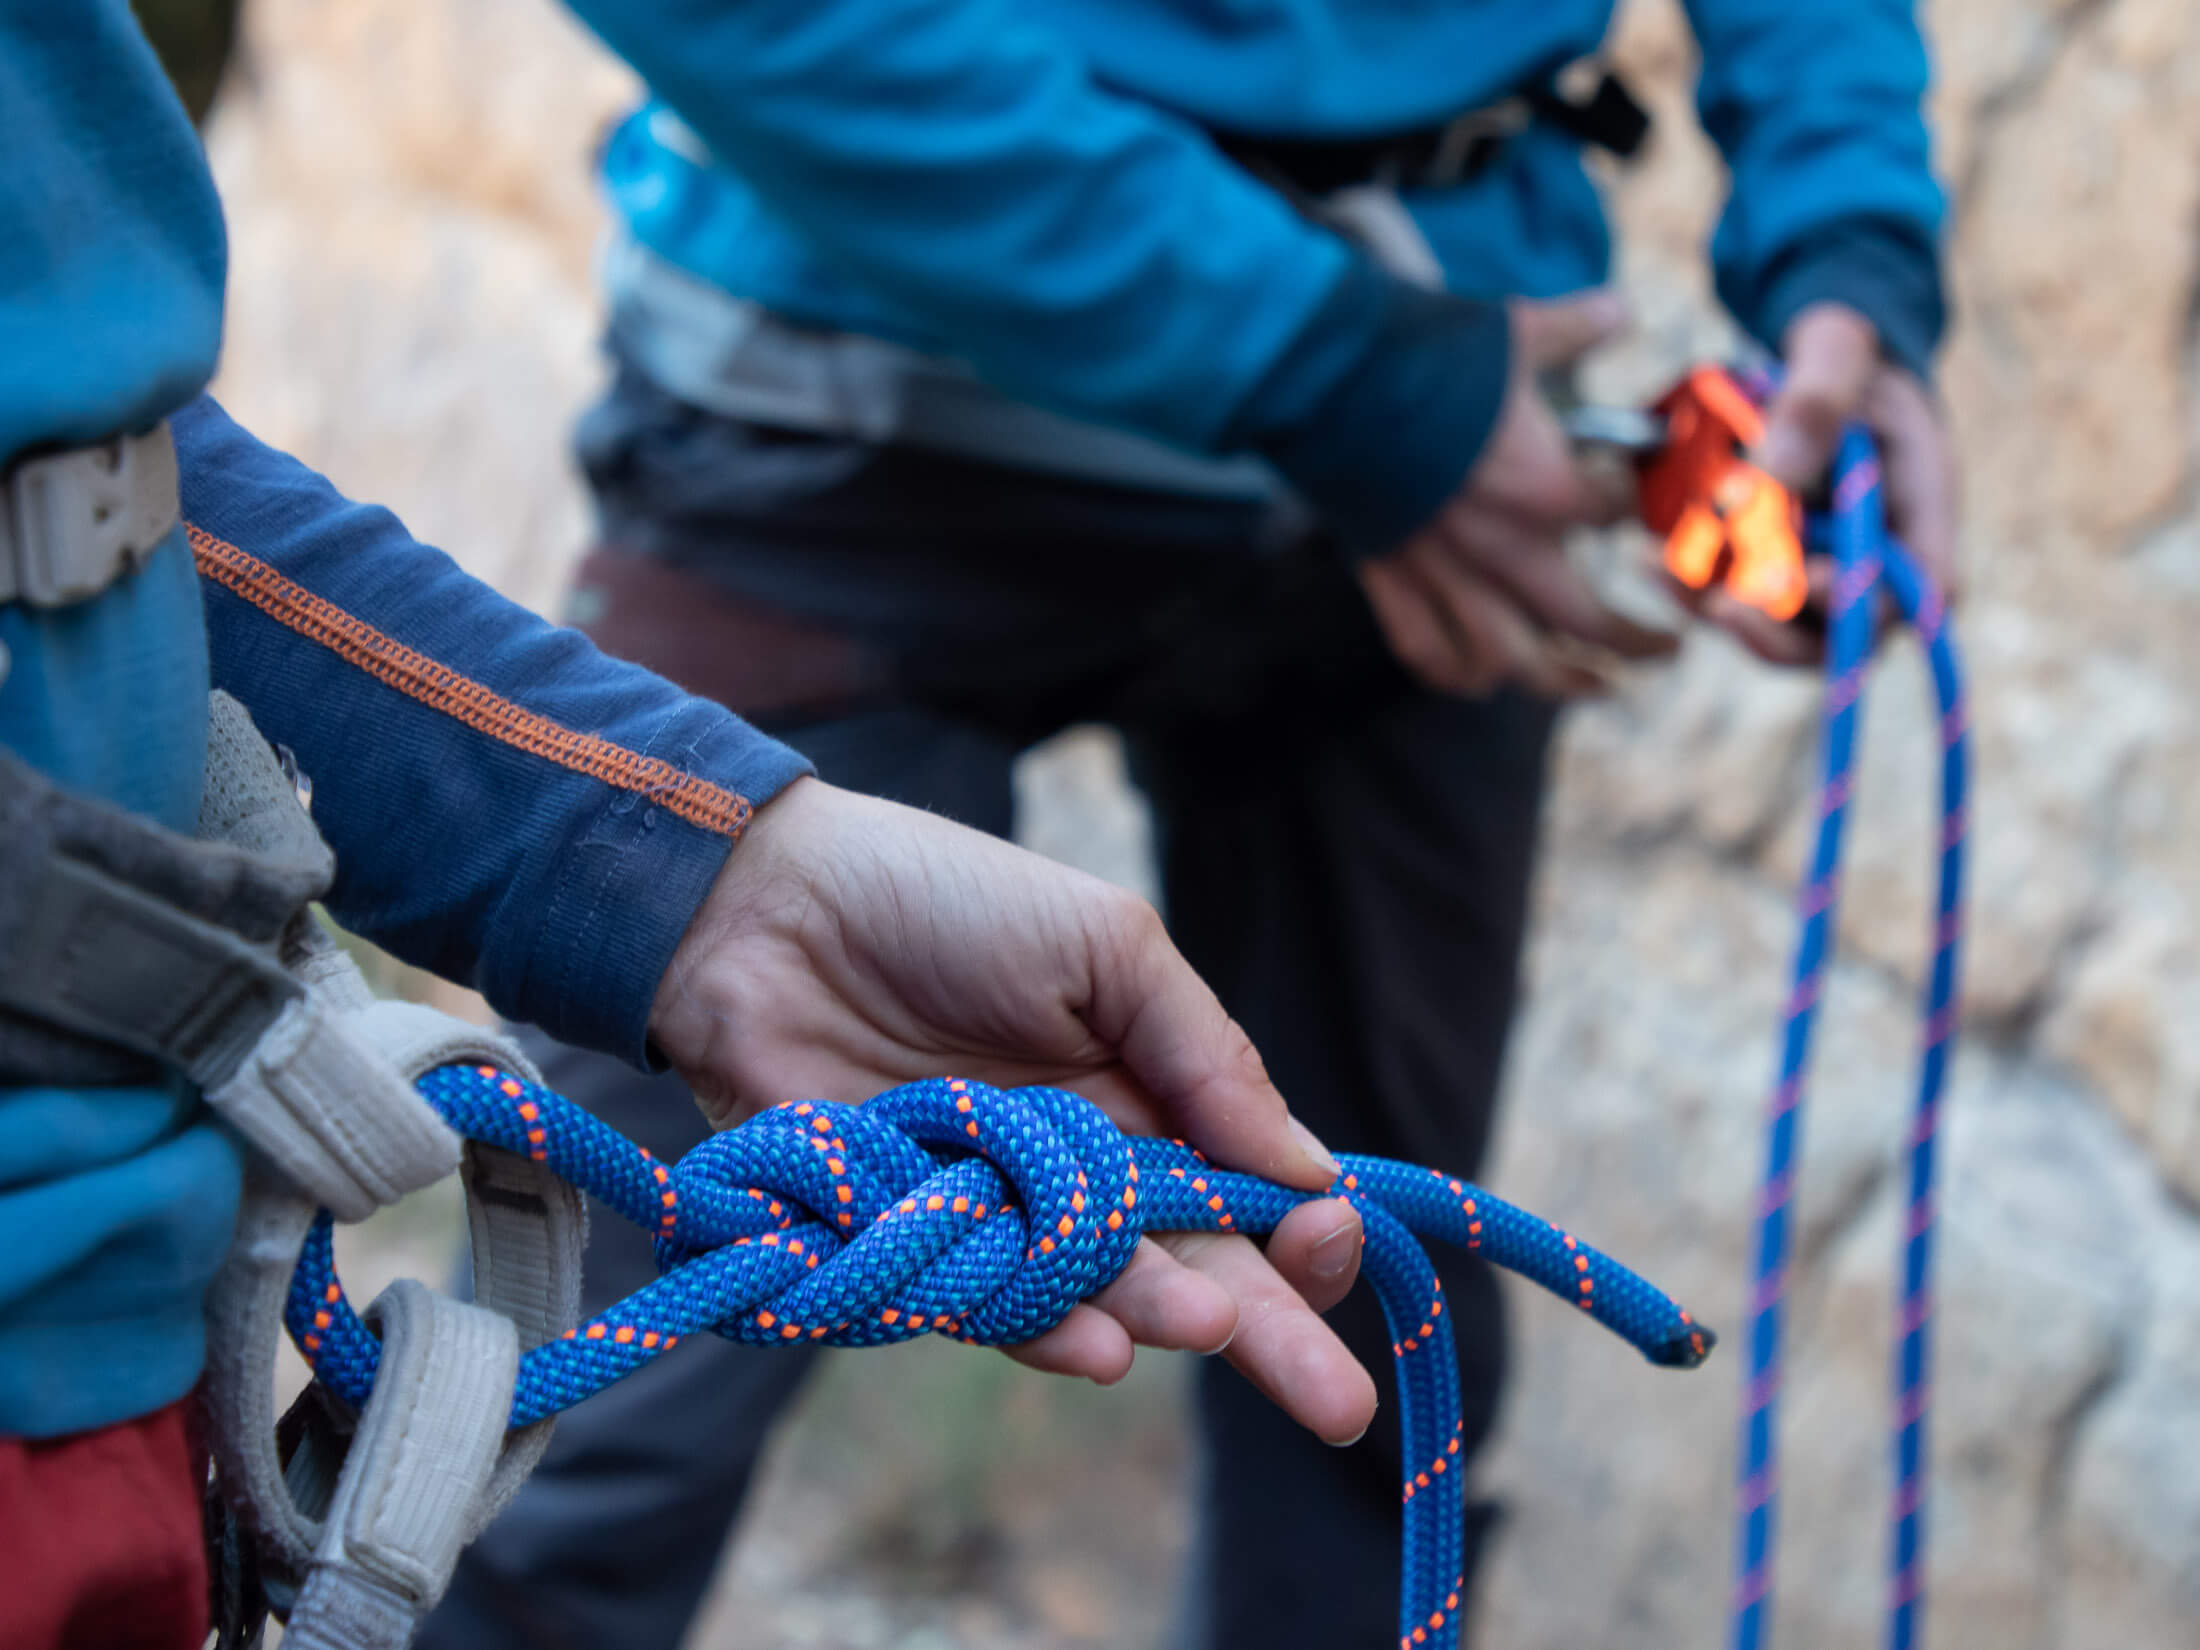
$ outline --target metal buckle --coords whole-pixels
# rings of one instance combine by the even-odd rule
[[[139,566],[179,520],[178,472],[172,435],[165,421],[145,434],[28,458],[0,478],[0,602],[19,601],[35,607],[57,607],[88,600]]]

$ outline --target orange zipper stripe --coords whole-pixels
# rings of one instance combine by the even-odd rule
[[[595,735],[577,732],[523,707],[409,647],[290,580],[263,561],[189,523],[187,532],[199,573],[235,593],[300,636],[324,646],[375,679],[493,739],[609,785],[646,796],[688,822],[730,838],[737,838],[754,812],[747,798],[656,758],[649,758]]]

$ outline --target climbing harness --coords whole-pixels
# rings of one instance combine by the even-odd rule
[[[1185,1143],[1125,1136],[1090,1102],[1054,1089],[1003,1090],[945,1077],[906,1085],[863,1104],[782,1104],[666,1163],[527,1077],[487,1062],[447,1066],[421,1077],[418,1091],[456,1133],[545,1167],[653,1235],[662,1276],[616,1305],[520,1357],[508,1421],[525,1428],[583,1400],[706,1328],[750,1345],[879,1346],[937,1333],[977,1346],[1016,1343],[1039,1335],[1117,1276],[1144,1232],[1270,1232],[1291,1209],[1317,1196],[1218,1168]],[[1406,1461],[1401,1641],[1406,1650],[1457,1643],[1464,1507],[1458,1378],[1441,1287],[1416,1237],[1443,1239],[1536,1281],[1630,1342],[1655,1364],[1694,1368],[1715,1339],[1662,1293],[1585,1243],[1459,1179],[1384,1159],[1346,1155],[1332,1193],[1353,1203],[1367,1232],[1363,1271],[1380,1297],[1393,1338]],[[320,1383],[347,1407],[372,1402],[392,1356],[351,1310],[334,1267],[329,1216],[314,1221],[289,1290],[285,1321]]]
[[[1834,567],[1816,840],[1800,896],[1801,925],[1777,1078],[1768,1109],[1765,1170],[1759,1202],[1737,1495],[1737,1574],[1731,1640],[1734,1650],[1761,1650],[1770,1642],[1777,1491],[1777,1401],[1781,1377],[1781,1339],[1802,1100],[1815,1018],[1833,955],[1842,840],[1851,793],[1865,670],[1873,653],[1883,597],[1907,621],[1926,651],[1939,708],[1942,814],[1931,970],[1924,990],[1920,1078],[1908,1149],[1908,1207],[1896,1321],[1889,1650],[1911,1650],[1920,1640],[1925,1594],[1924,1534],[1935,1154],[1941,1100],[1955,1033],[1967,760],[1966,721],[1960,666],[1941,593],[1887,527],[1878,454],[1868,432],[1852,427],[1838,447],[1826,508],[1805,516],[1771,480],[1747,465],[1739,450],[1761,438],[1761,409],[1775,386],[1769,376],[1735,377],[1710,369],[1694,375],[1658,408],[1669,420],[1674,445],[1645,471],[1646,516],[1668,529],[1668,568],[1696,588],[1716,581],[1775,617],[1790,617],[1802,607],[1804,549],[1830,556]]]
[[[277,758],[232,698],[210,700],[207,766],[195,839],[63,789],[2,751],[0,755],[0,1081],[136,1082],[170,1071],[187,1076],[250,1147],[236,1239],[208,1296],[208,1360],[201,1406],[218,1468],[216,1605],[224,1645],[253,1642],[265,1597],[283,1610],[299,1650],[396,1650],[441,1593],[461,1546],[517,1487],[546,1445],[548,1428],[506,1429],[520,1352],[567,1329],[577,1317],[584,1213],[578,1194],[527,1157],[465,1143],[415,1093],[413,1078],[460,1059],[526,1065],[502,1039],[414,1004],[380,1002],[306,908],[327,889],[334,864]],[[286,1416],[279,1453],[271,1383],[290,1271],[318,1209],[356,1220],[456,1171],[467,1185],[477,1304],[459,1304],[407,1282],[375,1303],[388,1355],[371,1404],[340,1416],[309,1402]]]

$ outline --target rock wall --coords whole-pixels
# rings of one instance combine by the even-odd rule
[[[1962,319],[1943,376],[1965,463],[1970,598],[1963,616],[1979,762],[1964,1027],[1944,1159],[1930,1639],[1945,1650],[2192,1644],[2200,1633],[2200,1363],[2200,1028],[2192,947],[2196,909],[2193,623],[2200,586],[2192,388],[2200,121],[2200,10],[2181,0],[1933,0],[1941,158],[1955,193],[1951,267]],[[1631,1256],[1730,1330],[1743,1323],[1748,1210],[1808,814],[1814,694],[1699,638],[1676,669],[1639,678],[1619,703],[1575,719],[1564,747],[1497,1186]],[[1836,970],[1807,1121],[1785,1431],[1781,1642],[1795,1650],[1870,1642],[1884,1595],[1891,1284],[1933,830],[1929,684],[1900,647],[1873,679]],[[1489,1642],[1520,1650],[1713,1643],[1728,1596],[1736,1363],[1691,1381],[1656,1376],[1523,1299],[1521,1374],[1495,1478],[1516,1514],[1488,1589]],[[1715,158],[1686,125],[1693,52],[1672,7],[1631,6],[1620,48],[1660,109],[1658,153],[1616,196],[1645,336],[1602,370],[1618,389],[1650,383],[1716,333],[1695,253],[1720,191]]]
[[[566,455],[566,427],[600,381],[589,259],[602,223],[587,159],[604,124],[633,100],[635,82],[552,0],[248,0],[241,48],[206,137],[225,200],[232,244],[227,339],[215,393],[253,431],[320,468],[353,495],[392,504],[414,530],[523,602],[551,608],[586,537],[586,512]]]
[[[2194,327],[2200,198],[2200,9],[2186,0],[1931,0],[1960,326],[1943,376],[1968,476],[1969,649],[1980,765],[1966,1018],[1945,1160],[1931,1635],[1941,1650],[2176,1650],[2200,1635],[2200,863],[2186,845],[2200,814],[2192,719],[2200,575]],[[220,390],[237,413],[525,600],[549,605],[586,527],[562,454],[565,423],[595,384],[586,147],[631,87],[547,0],[253,0],[243,58],[209,136],[235,239],[230,338]],[[1807,809],[1815,694],[1698,637],[1681,661],[1572,722],[1560,765],[1508,1125],[1493,1183],[1628,1256],[1730,1328],[1741,1322],[1746,1225]],[[1924,678],[1899,646],[1874,679],[1842,931],[1808,1122],[1786,1435],[1782,1645],[1798,1650],[1868,1642],[1881,1599],[1890,1279],[1932,825]],[[1693,1380],[1654,1373],[1540,1300],[1519,1301],[1520,1377],[1492,1477],[1514,1513],[1487,1590],[1488,1642],[1516,1650],[1642,1650],[1715,1641],[1727,1595],[1735,1359]],[[1605,394],[1636,394],[1726,340],[1696,258],[1720,176],[1685,115],[1692,52],[1670,0],[1631,0],[1619,49],[1663,116],[1651,161],[1615,186],[1641,337],[1598,368]],[[1086,737],[1042,757],[1021,791],[1048,848],[1136,876],[1138,824],[1105,741]]]

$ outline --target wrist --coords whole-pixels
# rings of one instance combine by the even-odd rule
[[[1503,305],[1421,290],[1355,258],[1325,303],[1265,381],[1233,440],[1261,451],[1323,517],[1354,560],[1393,549],[1433,519],[1471,472],[1495,428],[1502,408],[1511,358],[1510,326]]]
[[[1777,259],[1764,280],[1757,319],[1763,341],[1776,345],[1805,311],[1824,304],[1836,304],[1864,318],[1873,327],[1883,359],[1930,384],[1933,360],[1947,323],[1947,307],[1937,251],[1921,231],[1892,220],[1858,219],[1827,225]]]
[[[770,904],[788,889],[785,842],[790,830],[800,835],[800,819],[830,787],[808,775],[795,777],[769,801],[760,805],[699,900],[659,979],[648,1014],[647,1039],[653,1062],[679,1070],[693,1083],[714,1065],[713,1050],[739,1019],[737,995],[744,969],[727,966],[747,935],[760,931]]]

